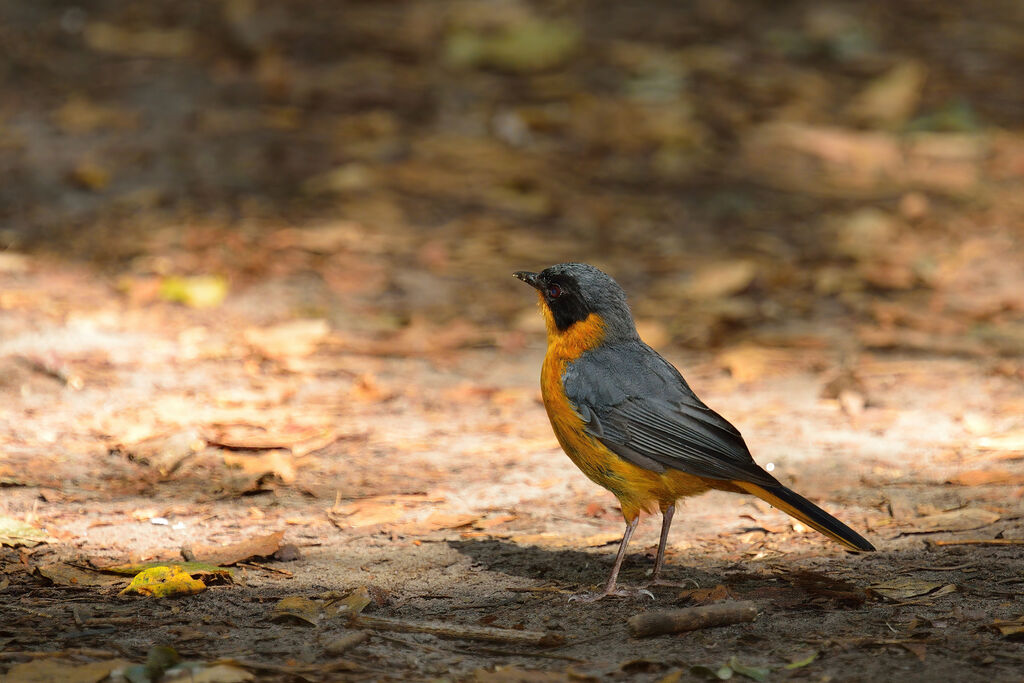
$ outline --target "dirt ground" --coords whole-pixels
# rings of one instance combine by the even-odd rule
[[[197,665],[195,680],[392,680],[545,681],[608,680],[1015,681],[1024,667],[1024,303],[1024,71],[1024,19],[1018,3],[714,3],[498,2],[321,2],[13,3],[0,7],[0,244],[0,670],[8,680],[102,681],[115,669],[149,681],[137,666],[167,647]],[[850,555],[760,501],[718,492],[684,502],[673,525],[666,577],[680,586],[652,588],[655,598],[569,603],[568,597],[604,582],[624,526],[613,496],[590,483],[558,449],[539,398],[543,332],[533,293],[510,274],[570,259],[597,263],[627,288],[642,336],[678,365],[699,395],[741,429],[759,464],[872,540],[878,553]],[[676,635],[631,638],[626,620],[642,611],[753,600],[756,621]],[[207,589],[174,599],[122,594],[141,564],[183,562]],[[620,579],[640,586],[652,568],[660,520],[643,519]],[[426,621],[441,622],[449,634],[415,632]]]

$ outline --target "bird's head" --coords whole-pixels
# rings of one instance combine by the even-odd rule
[[[537,289],[550,334],[564,334],[579,323],[597,318],[606,339],[636,337],[636,330],[624,291],[613,278],[591,265],[580,263],[562,263],[550,267],[538,273],[523,271],[514,272],[515,277]]]

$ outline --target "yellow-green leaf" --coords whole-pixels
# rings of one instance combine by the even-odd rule
[[[159,598],[168,597],[177,597],[196,594],[205,590],[206,586],[201,580],[193,579],[190,574],[178,565],[152,567],[141,572],[135,576],[129,586],[123,590],[120,594],[129,594],[134,593],[146,596]]]

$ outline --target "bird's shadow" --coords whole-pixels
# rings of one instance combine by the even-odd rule
[[[565,587],[602,585],[607,579],[618,548],[611,545],[604,554],[570,549],[549,549],[497,539],[485,540],[448,540],[449,547],[472,559],[475,564],[486,570],[535,580],[552,582]],[[654,565],[653,553],[627,553],[619,577],[620,583],[636,585],[646,582]],[[676,582],[695,581],[702,586],[721,578],[716,572],[689,566],[667,563],[663,575],[663,579]]]

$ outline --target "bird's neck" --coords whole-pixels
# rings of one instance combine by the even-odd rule
[[[606,333],[605,322],[601,316],[591,313],[583,320],[574,323],[564,330],[559,330],[546,306],[542,306],[547,330],[547,359],[563,361],[570,361],[574,360],[584,353],[601,345],[605,339]]]

